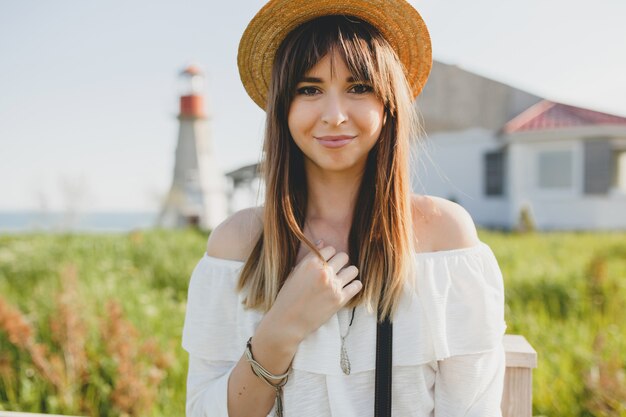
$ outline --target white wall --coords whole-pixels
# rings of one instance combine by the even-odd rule
[[[535,141],[515,141],[509,145],[509,165],[511,205],[509,215],[509,225],[514,226],[518,219],[521,208],[525,205],[529,205],[536,225],[539,229],[546,230],[571,229],[626,229],[626,195],[622,193],[611,193],[607,195],[586,195],[583,190],[584,168],[584,154],[582,138],[571,139],[551,140],[539,143]],[[573,156],[572,187],[559,190],[544,190],[538,185],[537,170],[538,155],[545,150],[570,150]]]
[[[618,230],[626,230],[626,196],[612,198],[590,197],[554,200],[548,201],[537,199],[533,202],[535,209],[537,226],[543,230],[557,230],[561,229],[578,230],[595,229]]]
[[[414,193],[434,195],[456,201],[468,210],[477,225],[493,227],[505,227],[509,224],[508,213],[509,215],[508,203],[506,195],[499,197],[486,196],[484,190],[484,154],[489,151],[493,151],[499,149],[499,143],[493,132],[488,130],[475,128],[463,131],[450,132],[433,134],[424,141],[423,149],[416,147],[417,157],[413,160],[412,172],[413,176],[412,180]]]

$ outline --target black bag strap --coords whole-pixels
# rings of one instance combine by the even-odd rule
[[[384,321],[380,322],[381,312],[379,307],[378,314],[377,328],[376,351],[375,386],[375,417],[391,417],[392,393],[392,344],[393,338],[392,325],[389,315]]]

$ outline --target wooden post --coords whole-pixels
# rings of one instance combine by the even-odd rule
[[[532,417],[532,369],[537,367],[537,356],[536,352],[524,337],[519,335],[505,335],[503,341],[506,357],[506,368],[503,395],[501,404],[501,408],[503,417]]]

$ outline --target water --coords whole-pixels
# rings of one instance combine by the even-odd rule
[[[139,229],[145,229],[154,227],[158,214],[154,212],[99,212],[77,213],[24,211],[0,211],[0,233],[52,232],[66,232],[70,231],[91,232],[124,232]]]

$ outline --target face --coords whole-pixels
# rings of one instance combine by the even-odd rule
[[[332,57],[328,55],[321,59],[304,77],[296,86],[296,94],[289,109],[288,124],[290,132],[297,146],[304,153],[306,172],[323,171],[362,173],[368,154],[378,139],[383,125],[384,107],[369,84],[355,81],[339,53]]]

